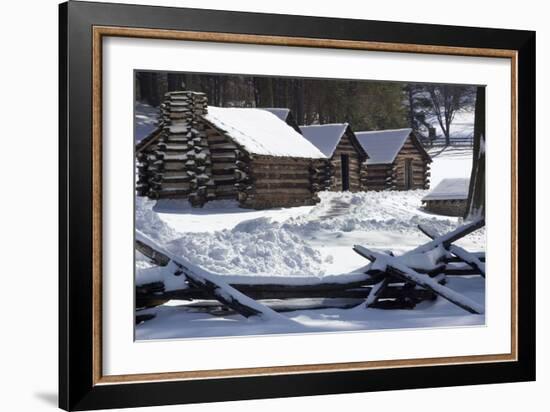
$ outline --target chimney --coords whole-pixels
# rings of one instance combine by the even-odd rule
[[[157,178],[155,182],[157,189],[152,192],[150,197],[188,198],[193,206],[201,206],[214,195],[210,155],[205,128],[205,123],[201,117],[207,113],[207,96],[203,93],[188,91],[173,91],[165,94],[165,99],[161,106],[161,121],[162,133],[153,159],[158,170]],[[167,161],[171,163],[167,166]]]

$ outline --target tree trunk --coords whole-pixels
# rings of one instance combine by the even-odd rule
[[[478,87],[476,94],[474,130],[474,137],[473,160],[472,170],[470,180],[467,207],[465,218],[468,219],[484,216],[485,210],[485,119],[485,87]]]
[[[304,85],[302,79],[296,79],[294,82],[294,98],[296,105],[296,109],[294,114],[296,121],[300,124],[304,124],[304,113],[303,109],[304,101]]]
[[[258,77],[254,79],[256,94],[256,107],[273,107],[273,90],[272,79],[267,77]]]
[[[415,130],[416,132],[417,128],[415,122],[414,103],[413,86],[411,85],[407,85],[406,87],[406,91],[408,99],[408,121],[411,129]]]

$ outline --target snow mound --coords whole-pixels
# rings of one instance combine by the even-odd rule
[[[290,219],[285,222],[284,227],[296,233],[300,232],[304,234],[316,232],[322,230],[335,232],[374,231],[390,231],[396,233],[418,233],[418,224],[424,224],[441,233],[445,233],[456,228],[459,222],[456,218],[440,217],[423,212],[420,208],[422,198],[429,192],[425,190],[415,190],[413,191],[402,191],[360,192],[356,193],[344,192],[323,192],[319,193],[321,201],[308,215]],[[331,210],[331,205],[336,202],[340,208],[342,204],[348,206],[340,214],[327,218]]]
[[[142,232],[152,239],[162,244],[178,236],[177,233],[169,226],[152,210],[156,202],[144,197],[135,197],[135,228]]]
[[[260,275],[281,276],[318,275],[322,273],[322,258],[320,253],[308,245],[301,237],[285,226],[268,218],[260,218],[243,221],[230,230],[226,229],[212,233],[189,233],[182,237],[171,241],[167,246],[168,250],[175,254],[184,256],[193,263],[215,273],[233,275]]]

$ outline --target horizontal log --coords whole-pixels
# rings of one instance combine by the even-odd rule
[[[235,162],[237,159],[237,155],[233,152],[229,152],[225,153],[212,153],[211,156],[213,162],[217,161],[220,162]]]
[[[300,290],[289,287],[286,289],[271,289],[270,285],[254,288],[244,285],[231,285],[237,290],[255,300],[278,299],[314,299],[319,298],[330,299],[338,298],[361,299],[367,299],[373,287],[364,287],[355,289],[315,290]],[[150,301],[191,300],[206,300],[210,298],[208,294],[200,289],[187,288],[187,289],[165,292],[150,293],[136,292],[136,304],[139,300],[139,307],[150,306]],[[387,287],[380,293],[379,298],[384,299],[402,299],[406,298],[418,300],[431,300],[435,297],[433,293],[424,289],[405,289],[402,287]]]
[[[210,150],[213,151],[219,150],[221,151],[238,149],[238,148],[234,143],[230,142],[222,142],[220,143],[211,143],[209,146]]]
[[[308,180],[312,176],[309,172],[305,171],[294,171],[283,170],[279,171],[262,172],[254,171],[253,174],[254,178],[261,180]]]
[[[251,162],[251,166],[255,169],[262,166],[268,166],[276,168],[286,166],[305,167],[307,171],[307,169],[311,163],[311,159],[305,158],[281,157],[267,156],[259,155],[255,155]]]
[[[212,177],[212,179],[216,182],[228,182],[235,183],[235,174],[231,172],[227,174],[214,174]]]
[[[227,175],[234,175],[235,170],[237,170],[234,166],[232,167],[220,167],[220,166],[213,163],[211,166],[211,171],[212,175],[216,175],[220,176]]]
[[[390,171],[386,172],[372,172],[368,171],[366,176],[367,178],[372,179],[385,179],[388,177],[392,177],[394,176],[393,172]]]
[[[155,191],[151,190],[149,193],[149,196],[154,199],[175,198],[186,198],[190,194],[190,190],[159,190]]]
[[[210,147],[217,144],[225,144],[229,142],[229,140],[222,136],[217,135],[213,136],[212,135],[208,135],[206,139]]]
[[[163,176],[162,181],[161,180],[162,185],[174,183],[181,183],[190,182],[193,178],[192,176],[185,174],[179,174],[181,175],[169,176]]]
[[[216,185],[215,190],[216,196],[229,196],[232,198],[236,197],[237,190],[233,184],[229,185]]]
[[[291,190],[296,189],[296,190],[301,189],[307,189],[307,191],[310,191],[311,182],[307,181],[302,182],[290,181],[279,181],[279,182],[259,180],[254,184],[255,190],[256,188],[256,193],[260,193],[264,190],[281,189],[287,189]]]

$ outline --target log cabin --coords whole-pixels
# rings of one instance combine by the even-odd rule
[[[161,106],[160,127],[136,145],[136,152],[138,175],[136,191],[138,195],[154,199],[167,198],[187,198],[193,206],[202,206],[207,201],[217,199],[236,199],[241,207],[257,209],[311,205],[320,201],[316,193],[325,187],[327,179],[325,173],[326,157],[311,143],[279,117],[268,111],[255,108],[224,108],[208,106],[205,94],[185,91],[167,93],[165,102]]]
[[[422,201],[426,210],[438,214],[452,216],[464,216],[466,211],[469,187],[469,178],[448,178],[442,180],[431,192],[422,199]]]
[[[360,144],[348,123],[342,124],[331,124],[300,126],[303,136],[314,145],[329,159],[331,180],[325,190],[338,191],[347,191],[356,192],[361,191],[365,187],[366,173],[365,161],[370,157]]]
[[[389,130],[356,132],[356,136],[362,147],[370,155],[366,162],[367,168],[366,178],[363,182],[365,185],[362,190],[395,190],[428,189],[430,172],[429,167],[431,158],[414,132],[410,128]]]

